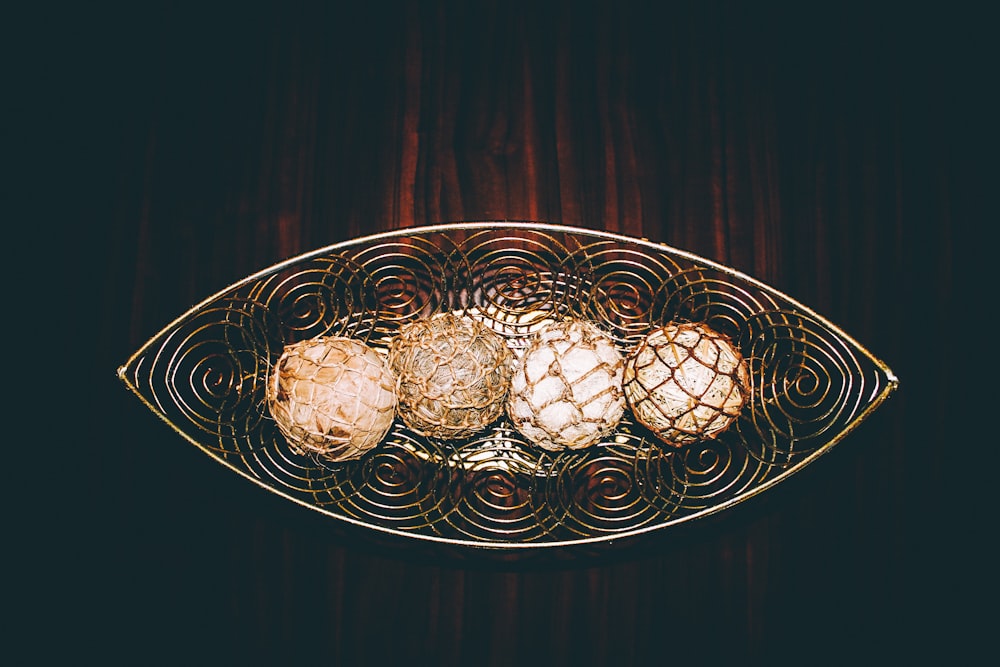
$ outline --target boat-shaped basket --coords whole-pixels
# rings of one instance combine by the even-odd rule
[[[793,299],[740,272],[669,246],[609,233],[550,224],[493,222],[448,224],[406,229],[347,241],[298,256],[254,274],[202,301],[153,336],[117,372],[129,389],[186,440],[252,483],[330,518],[386,536],[481,550],[547,549],[574,546],[596,547],[661,531],[725,510],[779,483],[829,451],[890,396],[899,382],[889,368],[835,325]],[[749,362],[751,395],[738,420],[717,439],[677,448],[663,443],[627,412],[618,429],[600,443],[581,451],[547,452],[534,447],[503,418],[477,436],[461,441],[435,440],[409,431],[398,418],[386,438],[358,461],[335,463],[295,453],[277,430],[265,402],[268,374],[286,344],[320,335],[356,337],[383,353],[403,324],[442,311],[474,316],[504,336],[515,352],[523,351],[531,334],[553,319],[576,316],[603,327],[624,354],[654,327],[670,321],[703,322],[731,337]]]

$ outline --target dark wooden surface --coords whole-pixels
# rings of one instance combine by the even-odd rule
[[[938,491],[950,475],[954,370],[913,333],[952,316],[956,230],[970,215],[963,162],[971,133],[957,109],[972,79],[957,21],[856,3],[815,8],[747,3],[441,2],[335,4],[285,3],[221,8],[172,3],[89,12],[59,28],[79,48],[61,56],[74,76],[55,96],[76,110],[64,181],[81,205],[65,237],[94,249],[78,259],[88,292],[65,305],[90,315],[83,366],[94,380],[82,389],[79,448],[60,462],[86,487],[59,514],[73,526],[47,556],[81,565],[64,631],[34,645],[42,658],[69,651],[104,664],[567,665],[737,664],[869,664],[962,651],[963,608],[954,604],[952,505]],[[898,393],[829,455],[780,487],[706,524],[591,562],[454,561],[377,544],[247,483],[180,439],[126,391],[114,372],[142,343],[190,306],[240,278],[301,252],[368,233],[435,222],[503,219],[544,221],[621,232],[673,245],[745,271],[815,308],[888,363],[902,380]],[[35,595],[40,620],[56,599]]]

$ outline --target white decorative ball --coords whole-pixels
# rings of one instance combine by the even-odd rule
[[[580,320],[566,320],[553,323],[535,333],[512,375],[508,414],[516,429],[532,442],[546,450],[581,449],[595,444],[615,429],[623,416],[625,404],[622,388],[623,372],[623,357],[611,338],[592,323]]]
[[[271,373],[267,390],[267,402],[270,412],[282,434],[298,454],[315,454],[332,461],[355,460],[380,443],[391,427],[396,411],[395,379],[383,357],[364,343],[353,339],[333,336],[315,338],[285,346]]]
[[[701,323],[670,323],[651,332],[630,352],[625,362],[624,389],[631,410],[638,421],[654,432],[668,444],[679,446],[716,438],[738,417],[749,395],[750,389],[747,364],[738,349],[728,337]]]

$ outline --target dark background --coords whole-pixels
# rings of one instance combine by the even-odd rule
[[[11,572],[30,591],[20,609],[38,663],[72,655],[105,664],[401,664],[459,665],[835,664],[955,659],[981,636],[965,599],[977,597],[981,578],[962,554],[981,551],[983,537],[956,528],[964,496],[945,489],[968,459],[952,451],[961,398],[952,356],[937,349],[955,318],[956,240],[984,222],[972,206],[977,182],[979,70],[988,47],[974,38],[980,15],[871,3],[438,2],[112,5],[67,9],[11,21],[25,85],[13,101],[30,121],[12,132],[33,206],[17,224],[68,250],[65,263],[32,274],[58,286],[40,293],[38,323],[61,328],[81,376],[73,418],[55,425],[69,448],[32,469],[30,492],[53,502],[20,541],[30,565]],[[554,222],[650,238],[742,270],[816,309],[886,362],[901,379],[900,390],[830,454],[778,487],[722,515],[603,556],[549,562],[464,559],[378,543],[262,490],[213,462],[158,420],[116,379],[116,370],[142,343],[199,300],[275,262],[331,243],[384,230],[436,222],[504,219]]]

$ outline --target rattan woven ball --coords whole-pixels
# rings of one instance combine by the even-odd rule
[[[576,318],[551,323],[534,335],[515,369],[508,401],[508,414],[516,429],[533,443],[546,450],[582,449],[597,443],[616,428],[624,414],[625,402],[622,389],[623,371],[623,357],[611,338],[593,323]]]
[[[433,316],[407,323],[392,340],[389,351],[389,364],[397,378],[398,412],[403,421],[410,429],[424,436],[446,439],[464,439],[479,433],[502,415],[512,370],[513,354],[505,338],[471,317],[450,313],[440,313]]]
[[[392,426],[396,411],[395,379],[383,356],[363,342],[348,338],[331,336],[314,338],[285,346],[271,373],[267,390],[267,404],[276,425],[294,451],[304,455],[316,455],[331,461],[345,461],[358,458],[379,444]]]
[[[655,433],[668,445],[681,446],[716,438],[730,426],[739,415],[749,395],[750,389],[748,367],[739,350],[728,337],[704,323],[668,323],[650,332],[627,356],[625,365],[624,390],[631,410],[637,420]]]

